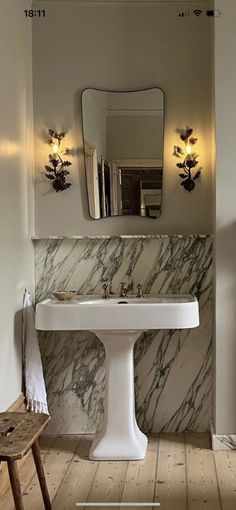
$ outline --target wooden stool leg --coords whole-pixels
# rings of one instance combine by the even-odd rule
[[[11,486],[15,505],[16,510],[24,510],[22,498],[18,472],[17,463],[17,461],[8,461],[7,463]]]
[[[36,468],[39,481],[40,485],[45,508],[45,510],[52,510],[51,504],[47,487],[44,471],[40,454],[39,446],[38,445],[38,441],[36,440],[34,444],[32,446],[32,451]]]

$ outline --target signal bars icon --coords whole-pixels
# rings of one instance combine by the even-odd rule
[[[184,11],[186,12],[179,13],[179,17],[191,16],[190,15],[190,11]]]

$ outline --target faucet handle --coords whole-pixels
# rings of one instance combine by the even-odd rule
[[[102,298],[106,299],[109,298],[109,290],[108,285],[107,283],[103,283],[102,288],[103,290],[102,294]]]
[[[142,298],[144,297],[142,287],[140,283],[137,285],[137,293],[136,297],[138,298]]]

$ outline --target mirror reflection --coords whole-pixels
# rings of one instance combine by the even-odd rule
[[[164,94],[159,88],[153,88],[148,90],[125,92],[115,92],[92,89],[86,89],[82,94],[82,105],[84,149],[89,207],[90,215],[95,219],[121,215],[138,215],[151,218],[159,218],[161,210],[163,158]]]

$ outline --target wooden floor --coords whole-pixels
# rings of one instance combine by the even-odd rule
[[[88,453],[91,443],[91,436],[83,436],[77,437],[69,436],[45,437],[41,442],[41,449],[50,496],[53,503],[53,510],[70,510],[75,509],[75,502],[161,502],[161,510],[236,510],[236,451],[223,451],[213,453],[210,449],[210,437],[206,434],[174,434],[149,437],[149,443],[147,455],[144,461],[102,462],[93,462],[88,460]],[[44,510],[32,459],[29,455],[21,470],[21,479],[25,510]],[[11,493],[9,491],[0,497],[0,510],[10,510],[14,509]],[[107,506],[109,510],[115,507]],[[124,505],[120,508],[130,508]],[[101,504],[98,508],[105,508]],[[143,510],[150,508],[143,506]],[[132,507],[136,509],[141,507]]]

